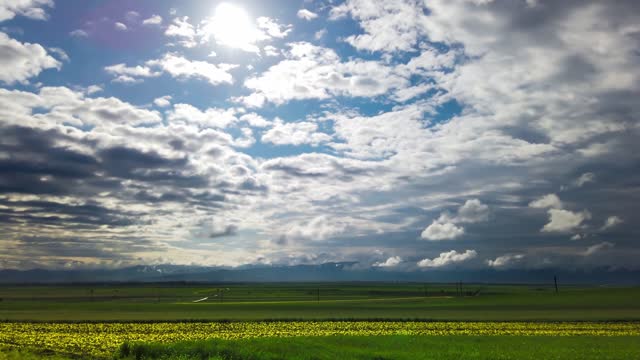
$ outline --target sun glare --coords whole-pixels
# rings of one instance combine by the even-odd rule
[[[238,48],[247,51],[259,51],[254,42],[259,41],[260,33],[255,27],[254,23],[250,18],[249,14],[241,7],[228,3],[220,3],[215,9],[212,17],[209,22],[208,31],[215,39],[217,43],[234,48]]]

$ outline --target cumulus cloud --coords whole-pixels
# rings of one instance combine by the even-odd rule
[[[171,103],[172,96],[167,95],[165,96],[159,97],[157,98],[153,101],[156,106],[164,108],[164,107],[168,107],[172,104]]]
[[[601,230],[605,230],[610,229],[619,225],[622,223],[623,223],[623,221],[620,217],[616,216],[611,216],[607,218],[604,225],[602,226]]]
[[[45,10],[54,6],[53,0],[5,0],[0,3],[0,21],[12,20],[16,16],[24,16],[31,19],[38,20],[48,20],[48,15]]]
[[[174,18],[165,31],[165,36],[176,39],[180,45],[189,48],[195,47],[197,45],[196,36],[196,30],[193,25],[189,21],[189,17],[186,16],[182,17]]]
[[[533,208],[548,209],[546,208],[557,209],[563,209],[563,204],[559,198],[556,194],[547,194],[540,198],[529,203],[529,207]]]
[[[383,94],[391,89],[401,87],[407,83],[407,79],[394,73],[392,69],[379,62],[358,60],[341,62],[339,57],[333,50],[316,46],[305,42],[289,44],[290,50],[285,53],[287,59],[271,67],[258,77],[250,77],[244,82],[244,86],[254,91],[254,96],[260,96],[267,100],[276,104],[282,104],[291,100],[314,99],[326,99],[332,96],[371,97]]]
[[[418,262],[417,265],[422,268],[433,268],[442,267],[453,264],[467,261],[476,257],[478,253],[474,250],[466,250],[465,252],[459,253],[454,250],[450,250],[452,251],[440,253],[438,257],[431,259],[426,258]]]
[[[464,227],[455,225],[459,223],[475,223],[488,221],[490,212],[488,206],[482,203],[477,199],[470,199],[465,202],[457,211],[456,215],[451,215],[447,213],[443,213],[440,217],[432,222],[421,234],[422,239],[435,241],[442,240],[449,240],[457,238],[464,235],[465,231]]]
[[[590,219],[591,215],[588,211],[576,212],[560,209],[548,209],[549,221],[541,230],[541,232],[554,232],[563,233],[570,232],[581,227],[584,221]]]
[[[512,266],[519,261],[523,259],[526,256],[522,254],[509,254],[505,255],[499,256],[493,260],[489,259],[486,262],[488,266],[496,268],[502,268]]]
[[[402,258],[398,256],[392,256],[382,262],[377,262],[373,264],[373,266],[378,267],[386,268],[395,267],[399,265],[399,264],[403,262]]]
[[[264,30],[268,36],[276,38],[283,38],[287,36],[292,30],[292,25],[283,25],[268,17],[258,17],[256,20],[258,28]]]
[[[142,21],[142,24],[145,25],[151,26],[152,25],[161,25],[163,20],[163,18],[159,15],[155,14],[150,17]]]
[[[0,66],[4,69],[0,74],[0,81],[10,85],[16,83],[26,83],[27,80],[38,75],[44,70],[54,68],[59,70],[62,66],[60,62],[48,54],[48,53],[40,44],[24,43],[11,38],[6,34],[0,31],[0,47],[3,53],[0,59]]]
[[[276,145],[298,145],[307,144],[315,146],[331,140],[331,136],[318,131],[318,126],[316,123],[308,122],[290,122],[286,123],[279,119],[276,119],[273,124],[273,127],[266,131],[261,138],[262,142],[275,144]]]
[[[167,120],[172,123],[182,123],[196,126],[202,128],[209,127],[220,128],[224,128],[238,121],[235,109],[209,108],[203,111],[189,104],[178,103],[174,105],[173,109],[167,113]]]
[[[300,9],[299,11],[298,9],[297,16],[298,18],[303,19],[309,21],[317,18],[318,16],[317,14],[309,10],[305,9]]]
[[[181,79],[192,78],[201,79],[207,81],[212,85],[218,85],[224,83],[233,83],[233,77],[228,71],[237,67],[237,65],[225,64],[215,64],[204,61],[190,60],[176,54],[170,53],[166,53],[162,58],[146,61],[144,65],[130,67],[124,64],[117,64],[105,67],[105,71],[115,76],[113,82],[134,83],[141,82],[143,78],[160,76],[163,72],[167,73],[173,77]]]
[[[127,31],[128,29],[128,27],[123,23],[119,22],[115,22],[114,24],[114,28],[119,31]]]
[[[421,238],[427,240],[439,241],[440,240],[449,240],[457,238],[464,234],[464,228],[456,226],[454,223],[448,222],[439,222],[438,220],[434,220],[434,222],[426,228],[421,234]]]

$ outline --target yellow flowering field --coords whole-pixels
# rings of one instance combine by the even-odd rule
[[[579,336],[583,335],[600,336],[640,336],[640,323],[636,322],[605,323],[601,322],[571,322],[553,323],[531,322],[385,322],[367,321],[351,322],[347,321],[335,322],[253,322],[207,323],[189,322],[167,323],[14,323],[8,322],[0,323],[0,345],[24,348],[48,349],[59,352],[97,356],[110,356],[124,342],[171,342],[187,340],[199,340],[212,338],[227,339],[266,337],[323,336],[348,335],[475,335],[498,336],[510,335],[531,336],[547,335],[560,336]]]

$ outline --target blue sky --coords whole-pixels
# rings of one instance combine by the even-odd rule
[[[108,1],[0,0],[0,269],[115,267],[139,264],[188,264],[219,266],[308,264],[335,261],[356,261],[357,267],[426,272],[435,269],[636,268],[638,254],[638,121],[640,10],[635,2],[511,0],[507,1],[382,0],[312,1]]]

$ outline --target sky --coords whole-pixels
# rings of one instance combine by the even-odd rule
[[[454,269],[637,269],[640,265],[640,122],[640,1],[467,0],[227,1],[156,0],[124,1],[0,0],[0,269],[112,268],[149,264],[224,266],[317,264],[352,260],[357,268],[409,272]]]

